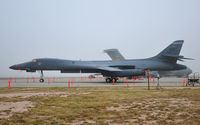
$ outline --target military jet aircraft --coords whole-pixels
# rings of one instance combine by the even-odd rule
[[[51,71],[52,70],[58,70],[62,72],[60,73],[101,73],[105,78],[106,76],[106,82],[110,82],[114,81],[116,82],[118,77],[122,77],[139,76],[145,75],[145,71],[147,70],[154,71],[160,71],[177,70],[186,69],[186,66],[179,64],[177,64],[177,60],[188,59],[181,56],[179,54],[181,49],[184,41],[182,40],[178,40],[176,41],[175,41],[157,55],[153,57],[144,59],[140,59],[120,60],[98,61],[84,61],[68,60],[49,58],[45,58],[33,59],[32,61],[19,64],[11,66],[10,68],[16,70],[25,70],[28,72],[36,72],[37,70],[41,71],[41,75],[40,82],[44,82],[43,75],[43,71],[47,70]]]
[[[188,67],[185,69],[180,70],[164,71],[151,71],[150,74],[151,77],[159,78],[164,77],[188,77],[192,72],[192,70]],[[125,60],[124,56],[120,53],[118,49],[108,49],[104,50],[104,53],[107,53],[109,57],[113,60]],[[96,75],[95,73],[93,77]],[[129,77],[130,79],[133,77]]]

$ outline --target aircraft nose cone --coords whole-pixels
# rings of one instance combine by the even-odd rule
[[[16,70],[18,67],[15,65],[13,65],[8,68]]]

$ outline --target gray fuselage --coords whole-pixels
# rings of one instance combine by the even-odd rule
[[[113,67],[125,70],[140,69],[144,70],[148,69],[152,71],[159,71],[178,70],[187,68],[184,65],[168,63],[169,62],[164,62],[156,59],[150,58],[146,59],[126,60],[121,60],[101,61],[80,61],[66,60],[47,58],[42,58],[40,59],[35,59],[30,62],[28,62],[12,66],[10,68],[14,69],[25,70],[29,72],[39,70],[59,70],[64,73],[76,73],[80,72],[85,73],[99,73],[98,67]]]

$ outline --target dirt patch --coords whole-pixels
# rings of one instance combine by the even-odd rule
[[[29,110],[27,109],[35,106],[33,104],[31,101],[21,101],[19,102],[0,102],[0,118],[7,118],[11,117],[14,113],[22,113]],[[81,93],[69,92],[40,92],[36,93],[32,92],[33,93],[29,92],[26,92],[28,93],[14,93],[0,94],[0,98],[17,98],[15,97],[24,98],[22,99],[27,98],[35,96],[40,96],[49,97],[56,96],[63,97],[67,97],[71,95],[83,95],[90,94],[89,92],[85,93],[87,92],[82,93],[80,92]]]
[[[86,95],[91,93],[89,92],[85,93],[87,92],[83,93],[71,93],[61,94],[60,97],[68,97],[70,95]]]
[[[51,96],[56,95],[67,94],[64,92],[39,92],[37,93],[12,93],[4,94],[0,94],[0,98],[6,97],[7,98],[19,97],[22,98],[28,98],[34,96]]]
[[[181,110],[180,106],[181,107],[185,109],[187,109],[193,106],[192,102],[187,99],[183,98],[158,98],[160,99],[152,98],[147,98],[149,99],[145,99],[142,101],[135,101],[133,102],[129,105],[119,105],[115,107],[107,107],[107,111],[113,111],[126,112],[131,110],[136,112],[140,112],[138,113],[141,114],[136,117],[138,118],[128,119],[125,121],[130,122],[136,123],[139,121],[143,123],[144,124],[156,124],[159,120],[160,119],[166,119],[164,120],[168,123],[172,122],[171,118],[172,117],[176,117],[176,121],[173,121],[173,122],[178,123],[182,123],[183,121],[181,118],[182,115],[185,115],[189,117],[193,117],[191,116],[195,114],[191,114],[189,113],[185,110]]]
[[[23,101],[19,102],[0,102],[0,118],[7,118],[13,115],[13,113],[22,113],[28,111],[28,108],[34,107],[33,103],[29,101]]]
[[[185,105],[183,106],[188,107],[193,106],[192,102],[187,99],[179,98],[171,98],[165,99],[167,98],[162,98],[160,99],[152,99],[150,102],[154,104],[155,106],[155,104],[160,102],[161,101],[167,102],[169,104],[168,107],[173,107],[173,106],[177,107],[181,105]]]
[[[71,123],[68,124],[71,125],[75,125],[88,124],[96,124],[96,122],[92,120],[89,120],[81,121],[76,120]]]
[[[200,89],[200,87],[198,86],[193,87],[189,87],[177,86],[178,87],[173,86],[169,87],[171,86],[167,87],[163,86],[165,87],[160,86],[162,87],[160,88],[169,89]]]
[[[19,97],[22,98],[28,98],[34,96],[46,96],[47,97],[60,95],[60,97],[66,97],[70,95],[78,95],[91,94],[89,93],[75,93],[61,92],[42,92],[34,93],[28,92],[30,93],[12,93],[4,94],[0,94],[0,98],[6,97],[7,98]]]
[[[120,105],[116,107],[111,106],[113,107],[107,107],[107,110],[110,111],[121,111],[126,110],[132,106]]]

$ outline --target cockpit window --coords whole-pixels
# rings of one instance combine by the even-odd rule
[[[37,62],[36,59],[33,59],[32,62]]]
[[[32,59],[34,60],[28,61],[31,62],[37,62],[36,59]]]

